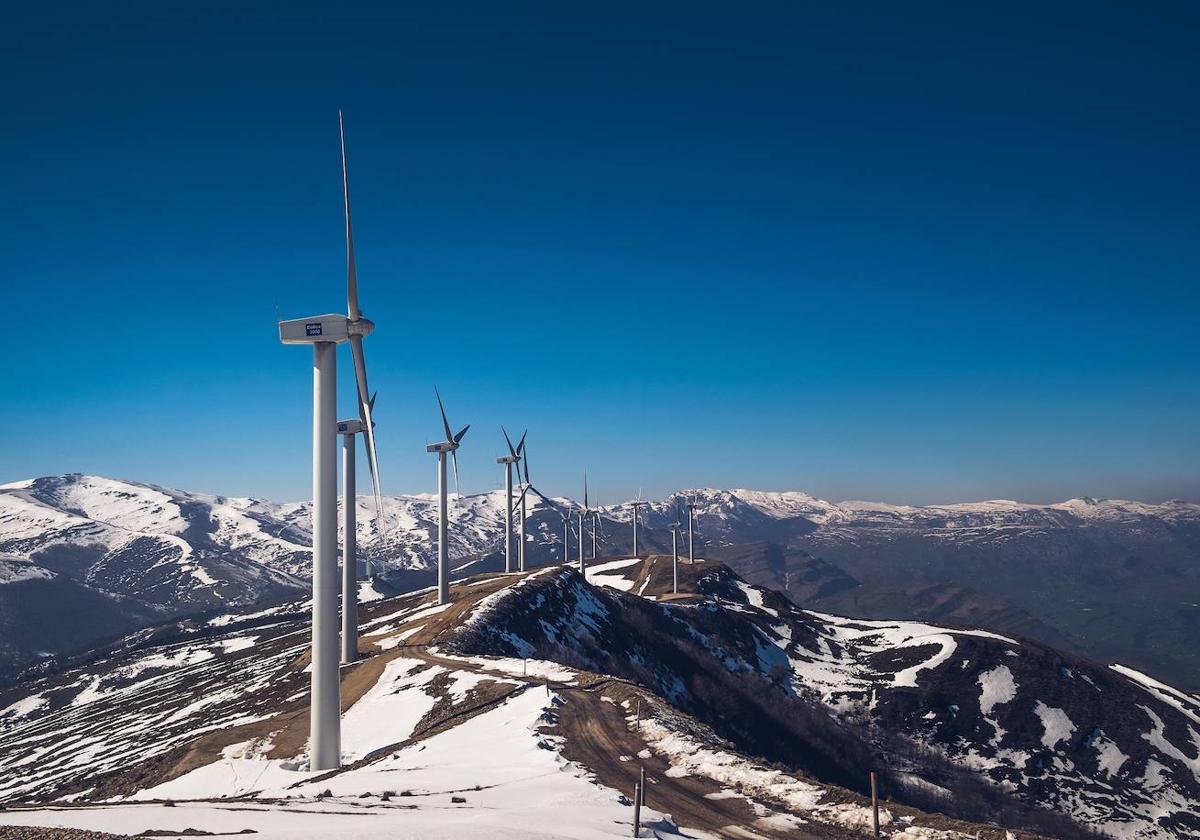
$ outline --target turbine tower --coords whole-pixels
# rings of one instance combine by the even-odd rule
[[[438,490],[439,498],[437,588],[437,604],[445,604],[449,602],[447,486],[446,454],[450,454],[452,459],[457,493],[459,492],[459,478],[456,452],[469,428],[469,424],[456,434],[452,433],[439,393],[435,386],[435,391],[446,437],[444,441],[427,445],[426,451],[438,454]]]
[[[688,555],[689,564],[694,564],[695,560],[694,555],[694,523],[695,511],[698,507],[693,496],[693,499],[687,503],[688,515]]]
[[[356,510],[356,468],[355,457],[356,437],[364,428],[360,419],[350,419],[337,422],[337,431],[343,438],[343,500],[342,504],[343,522],[342,583],[341,663],[346,665],[358,660],[357,628],[357,597]],[[374,396],[370,402],[373,408]]]
[[[632,524],[633,536],[633,556],[638,557],[638,534],[639,516],[640,508],[647,503],[641,499],[641,490],[639,489],[638,497],[631,503],[633,510]]]
[[[592,514],[591,549],[591,559],[597,559],[597,543],[598,535],[602,535],[602,521],[599,512],[595,510]]]
[[[339,111],[347,260],[347,315],[329,314],[278,322],[281,343],[313,345],[313,576],[309,766],[314,771],[340,768],[340,720],[337,605],[339,584],[337,577],[336,372],[336,345],[348,341],[351,345],[357,384],[360,419],[363,425],[377,511],[381,508],[381,503],[372,419],[373,398],[369,394],[362,341],[375,327],[359,309],[342,115]]]
[[[528,467],[527,448],[520,453],[521,463],[520,469],[524,472],[523,488],[518,501],[520,509],[520,523],[519,536],[520,540],[519,561],[519,571],[524,572],[526,568],[525,563],[525,549],[526,537],[525,524],[527,516],[526,502],[527,494],[531,491],[549,504],[553,509],[558,510],[558,505],[552,500],[539,491],[530,481]],[[522,446],[525,441],[522,437]]]
[[[514,464],[518,464],[521,459],[527,430],[523,435],[515,449],[504,427],[501,428],[510,454],[496,458],[497,463],[503,464],[505,469],[505,484],[506,494],[505,517],[504,549],[505,555],[505,572],[510,573],[514,571],[513,565],[512,548],[513,520],[513,474]]]
[[[673,594],[677,594],[678,590],[678,538],[681,522],[677,521],[670,524],[672,535],[672,554],[673,560],[672,564],[673,578]]]
[[[584,478],[584,500],[583,505],[580,509],[578,515],[579,531],[578,566],[580,574],[585,574],[584,546],[585,520],[589,512],[588,499],[588,495],[587,476],[585,471]]]
[[[524,468],[524,480],[522,484],[522,491],[518,500],[518,504],[520,509],[518,555],[518,568],[521,573],[526,571],[525,555],[526,551],[526,520],[527,516],[526,499],[529,484],[526,455],[522,454],[522,463],[517,468],[519,478]]]
[[[562,518],[563,526],[562,562],[565,564],[567,560],[569,548],[569,531],[571,514],[569,510],[564,509],[560,514]]]

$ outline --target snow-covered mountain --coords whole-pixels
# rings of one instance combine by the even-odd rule
[[[698,527],[704,553],[726,559],[756,582],[786,590],[804,603],[866,617],[904,616],[969,624],[985,619],[994,629],[1032,635],[1051,644],[1069,646],[1101,660],[1127,662],[1192,690],[1200,686],[1200,503],[1171,501],[1160,504],[1084,498],[1048,505],[1000,501],[918,507],[854,501],[832,504],[801,493],[771,493],[743,490],[687,490],[650,506],[647,521],[660,529],[677,518],[680,505],[690,497],[698,506]],[[766,553],[737,556],[728,549],[754,542],[766,543]],[[835,585],[835,593],[819,593],[805,583],[811,574]],[[771,564],[762,560],[772,552],[781,555]]]
[[[727,559],[757,582],[781,589],[807,604],[869,617],[901,616],[990,626],[1081,650],[1104,660],[1121,660],[1193,688],[1200,670],[1200,505],[1182,502],[1158,504],[1082,498],[1048,506],[1003,501],[918,507],[865,502],[831,503],[800,492],[698,489],[681,491],[644,508],[640,550],[670,551],[670,523],[686,519],[685,501],[696,503],[699,550],[715,557],[732,547],[762,543],[765,553],[728,555]],[[0,485],[0,608],[0,667],[73,648],[175,615],[285,599],[305,591],[311,565],[310,505],[201,494],[74,473]],[[382,526],[368,496],[358,498],[358,551],[372,573],[402,590],[428,584],[436,555],[436,500],[428,494],[385,496]],[[451,555],[456,564],[475,570],[500,568],[504,493],[500,490],[451,500]],[[544,500],[529,496],[528,561],[535,566],[562,556],[562,519]],[[601,507],[602,555],[631,548],[630,505]],[[75,603],[74,618],[32,631],[47,604]]]
[[[0,693],[0,825],[54,825],[165,836],[181,830],[282,838],[318,836],[629,837],[632,787],[642,767],[650,783],[642,819],[655,836],[749,836],[851,839],[871,834],[866,771],[878,770],[885,800],[879,823],[889,840],[1033,840],[1029,830],[1057,838],[1083,837],[1081,826],[1127,840],[1165,840],[1200,833],[1200,701],[1128,668],[1100,666],[1040,645],[984,631],[900,621],[862,621],[801,609],[775,592],[748,584],[720,563],[682,564],[678,595],[672,592],[669,557],[601,561],[582,575],[568,565],[509,575],[482,574],[454,585],[451,605],[434,605],[428,592],[371,601],[361,612],[361,662],[342,670],[343,770],[316,774],[306,771],[308,624],[299,603],[252,614],[240,610],[122,641],[93,662]]]

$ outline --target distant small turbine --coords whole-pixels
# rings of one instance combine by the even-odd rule
[[[677,594],[678,590],[678,540],[679,530],[681,523],[677,521],[670,524],[672,535],[672,554],[673,560],[672,564],[673,580],[673,594]]]
[[[584,500],[583,505],[578,514],[579,530],[580,537],[579,541],[578,558],[579,572],[585,575],[584,544],[585,520],[589,511],[587,476],[585,471],[584,478]],[[593,532],[593,558],[594,556],[594,534]]]
[[[598,536],[602,536],[602,521],[598,511],[592,513],[591,550],[591,557],[594,561],[598,556],[597,543]]]
[[[526,500],[527,494],[531,491],[550,505],[553,509],[558,510],[558,506],[554,501],[547,497],[532,484],[529,477],[527,449],[521,453],[522,462],[521,467],[524,472],[523,488],[518,501],[520,509],[520,528],[519,532],[520,540],[519,563],[519,571],[524,572],[526,568],[525,561],[525,550],[526,536],[525,525],[527,517]]]
[[[445,604],[449,602],[448,528],[446,454],[450,453],[453,463],[457,494],[459,490],[459,478],[456,452],[469,428],[469,424],[456,434],[452,433],[439,392],[435,389],[446,438],[443,442],[427,445],[426,451],[438,454],[438,491],[439,495],[437,591],[437,604]]]
[[[505,484],[506,490],[504,546],[505,556],[505,572],[510,573],[514,571],[512,551],[513,519],[513,467],[520,462],[527,432],[523,434],[517,446],[513,447],[511,440],[507,434],[506,430],[501,427],[510,454],[496,458],[497,463],[503,464],[505,469]]]
[[[698,506],[694,498],[687,503],[688,515],[688,537],[689,541],[688,554],[689,564],[694,564],[695,560],[694,555],[694,522],[695,512]]]
[[[560,514],[562,518],[563,526],[562,561],[565,564],[568,560],[570,523],[571,515],[569,510],[564,509]]]
[[[632,526],[633,532],[633,556],[638,557],[638,536],[639,516],[640,508],[647,503],[641,499],[641,491],[639,488],[638,496],[634,501],[630,503],[633,508]]]
[[[343,528],[341,662],[346,665],[358,660],[357,625],[357,581],[356,526],[356,435],[364,430],[364,423],[358,419],[350,419],[337,422],[337,432],[343,436]],[[369,401],[373,409],[374,396]]]

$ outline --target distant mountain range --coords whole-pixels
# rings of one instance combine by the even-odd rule
[[[803,493],[701,489],[677,493],[644,507],[640,551],[670,552],[670,523],[686,519],[682,503],[696,502],[698,553],[726,561],[751,581],[785,592],[800,605],[867,618],[908,618],[992,629],[1026,636],[1107,662],[1124,662],[1192,690],[1200,683],[1200,504],[1173,501],[1159,504],[1083,498],[1046,506],[1004,501],[917,507],[867,502],[828,502]],[[309,505],[197,494],[128,481],[73,474],[0,485],[0,670],[79,648],[173,617],[293,599],[304,595],[311,565]],[[385,496],[382,528],[368,496],[358,499],[359,554],[384,592],[428,585],[436,553],[436,501],[431,495]],[[501,569],[503,494],[500,490],[451,500],[451,556],[462,573]],[[562,558],[562,518],[547,502],[529,499],[528,564],[541,565]],[[601,555],[616,555],[631,549],[630,506],[601,507]]]

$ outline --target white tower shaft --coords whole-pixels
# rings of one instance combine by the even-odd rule
[[[688,550],[689,558],[689,564],[694,564],[694,529],[693,525],[694,513],[689,507],[688,520],[688,534],[689,546]]]
[[[580,536],[578,550],[578,558],[579,570],[581,574],[585,574],[584,543],[583,539],[585,523],[585,513],[581,510],[579,514],[579,530]]]
[[[520,504],[519,553],[519,568],[522,573],[526,570],[525,556],[526,550],[526,497],[527,493],[523,493],[521,497]]]
[[[638,556],[638,526],[639,510],[638,505],[634,507],[632,522],[633,533],[632,537],[633,541],[633,556]]]
[[[563,564],[567,562],[569,547],[569,518],[563,518],[563,537],[562,560]]]
[[[678,528],[672,527],[673,571],[673,593],[677,593],[678,589]]]
[[[449,602],[449,573],[448,564],[447,479],[446,451],[438,451],[438,502],[439,506],[438,533],[437,597],[437,604],[445,604]]]
[[[506,463],[505,468],[506,499],[504,544],[505,560],[505,571],[509,573],[514,572],[512,551],[513,517],[513,496],[512,463]]]
[[[337,545],[336,372],[335,344],[330,342],[314,343],[313,414],[313,583],[310,721],[310,769],[314,771],[336,769],[340,766],[340,717],[337,602],[338,597]]]
[[[591,559],[595,560],[597,557],[597,539],[598,535],[597,520],[593,519],[593,526],[591,532]]]
[[[354,434],[343,434],[343,548],[342,595],[341,658],[343,664],[353,663],[358,659],[357,638],[357,564],[356,549],[356,479],[355,468],[356,440]]]

